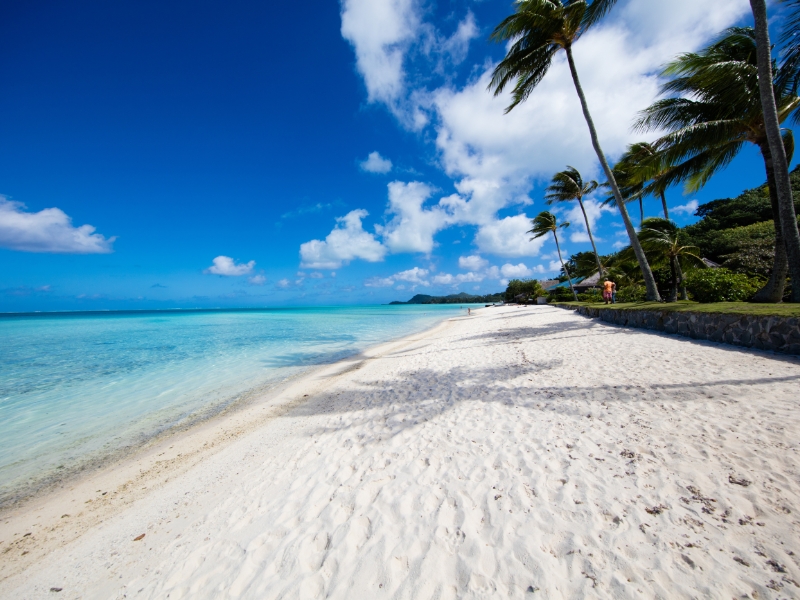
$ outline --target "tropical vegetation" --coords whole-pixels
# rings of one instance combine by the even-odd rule
[[[791,129],[781,129],[781,122],[800,119],[800,0],[784,0],[790,11],[775,60],[769,36],[765,0],[750,0],[755,26],[730,28],[705,49],[680,55],[663,69],[662,98],[642,112],[633,129],[662,133],[656,141],[631,144],[612,169],[603,153],[573,57],[572,46],[614,6],[616,0],[517,0],[514,13],[501,22],[492,33],[491,40],[508,44],[505,57],[494,70],[489,88],[496,96],[512,85],[507,113],[526,100],[546,75],[556,54],[563,49],[596,155],[607,180],[601,185],[609,190],[606,203],[618,208],[631,245],[614,255],[600,256],[585,208],[586,197],[598,190],[597,182],[585,180],[573,166],[554,175],[544,197],[548,205],[577,201],[583,214],[593,252],[580,252],[564,262],[558,240],[556,216],[546,211],[533,218],[533,240],[552,231],[562,266],[561,280],[568,281],[573,297],[578,298],[570,277],[590,271],[616,280],[622,298],[674,301],[693,295],[699,300],[735,298],[772,303],[787,300],[800,303],[800,235],[794,191],[800,191],[796,174],[789,175],[788,165],[795,147]],[[757,148],[765,168],[766,185],[732,200],[713,201],[698,208],[699,223],[683,228],[671,221],[665,193],[670,187],[681,184],[689,191],[697,191],[734,159],[747,144]],[[660,199],[663,218],[644,219],[643,199],[650,196]],[[634,229],[625,204],[636,201],[640,204],[640,231]],[[724,286],[740,287],[736,294]],[[551,295],[565,295],[562,287]]]

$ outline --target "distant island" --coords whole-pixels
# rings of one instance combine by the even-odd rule
[[[414,304],[445,304],[480,303],[492,303],[504,301],[504,293],[500,293],[485,295],[473,295],[462,292],[445,296],[434,296],[422,294],[417,294],[407,302],[395,301],[391,302],[390,305]]]

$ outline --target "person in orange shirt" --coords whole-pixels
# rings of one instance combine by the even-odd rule
[[[615,290],[616,286],[613,282],[606,279],[603,285],[603,298],[606,304],[613,303],[613,294]]]

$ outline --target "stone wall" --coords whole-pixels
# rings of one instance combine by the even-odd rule
[[[648,309],[644,310],[628,309],[607,309],[600,306],[573,306],[561,304],[554,304],[559,307],[574,310],[585,316],[623,326],[648,329],[692,338],[791,354],[800,354],[800,318],[674,311]]]

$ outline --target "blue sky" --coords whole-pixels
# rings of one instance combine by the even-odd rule
[[[0,99],[0,311],[371,303],[410,298],[414,293],[495,292],[512,276],[545,277],[555,271],[553,242],[530,243],[524,233],[528,219],[544,208],[541,194],[549,176],[571,163],[589,177],[601,178],[570,79],[561,58],[529,101],[504,117],[507,97],[494,98],[485,90],[488,76],[504,49],[487,42],[489,31],[512,9],[508,0],[317,0],[311,3],[218,1],[56,2],[0,2],[0,74],[4,87]],[[639,137],[629,130],[633,116],[657,97],[657,68],[678,53],[699,48],[726,26],[749,23],[748,0],[621,0],[608,19],[576,45],[576,59],[605,150],[613,158]],[[732,196],[764,182],[763,163],[750,149],[698,194],[669,193],[677,222],[690,223],[692,203]],[[621,243],[619,215],[590,203],[601,252]],[[567,206],[560,215],[573,221],[564,244],[568,253],[590,248],[582,226]],[[655,216],[659,204],[648,200],[645,213]]]

